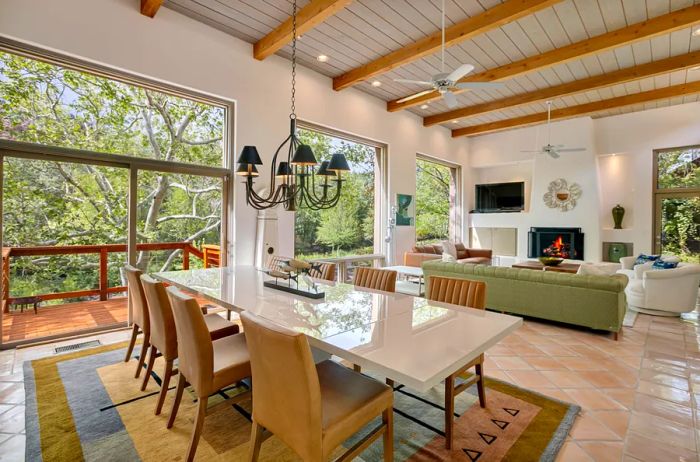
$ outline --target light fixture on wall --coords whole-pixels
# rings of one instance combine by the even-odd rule
[[[333,208],[339,201],[343,180],[341,176],[342,172],[351,171],[344,155],[340,153],[333,154],[330,160],[321,162],[319,168],[315,170],[318,163],[310,146],[301,143],[297,135],[295,107],[297,20],[297,2],[294,0],[293,5],[292,24],[293,28],[292,55],[290,134],[277,149],[272,159],[270,171],[270,181],[267,195],[261,196],[254,189],[254,180],[259,174],[256,166],[263,164],[255,146],[245,146],[238,159],[237,175],[245,177],[247,203],[257,210],[270,208],[283,204],[286,210],[293,211],[298,207],[304,207],[315,210]],[[287,145],[287,159],[277,163],[278,156]]]

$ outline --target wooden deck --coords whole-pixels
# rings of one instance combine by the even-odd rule
[[[2,331],[2,342],[6,343],[61,334],[68,334],[83,330],[114,325],[120,323],[126,322],[128,315],[127,297],[116,297],[105,301],[90,301],[40,307],[36,315],[31,307],[22,313],[18,311],[3,314]]]

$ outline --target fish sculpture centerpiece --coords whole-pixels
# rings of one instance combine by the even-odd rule
[[[319,292],[317,285],[310,276],[311,271],[319,270],[321,264],[316,264],[297,259],[290,259],[280,263],[277,268],[266,269],[262,271],[274,279],[265,281],[263,286],[315,299],[320,299],[325,297],[325,292]]]

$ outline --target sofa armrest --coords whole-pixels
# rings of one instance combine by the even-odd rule
[[[404,257],[404,265],[407,266],[417,267],[420,268],[425,261],[441,259],[441,255],[433,254],[421,253],[409,252],[405,252]]]
[[[635,278],[642,280],[645,277],[645,273],[653,269],[653,262],[649,262],[644,264],[639,265],[635,265],[633,270],[635,274]]]
[[[469,257],[472,257],[487,258],[491,259],[493,251],[490,249],[472,249],[470,248],[466,250],[469,252]]]
[[[628,270],[632,270],[637,257],[633,256],[628,256],[626,257],[620,257],[619,261],[622,267],[622,269]]]

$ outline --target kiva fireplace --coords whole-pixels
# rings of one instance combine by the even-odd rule
[[[538,258],[544,255],[544,250],[552,246],[566,249],[568,253],[567,259],[580,260],[584,260],[584,233],[581,232],[581,228],[545,227],[531,227],[528,233],[528,258]]]

